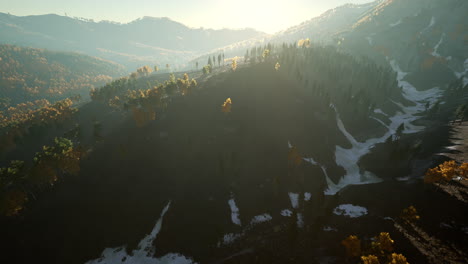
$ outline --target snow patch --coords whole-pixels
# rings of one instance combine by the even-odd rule
[[[466,59],[465,59],[463,67],[464,67],[464,71],[462,72],[454,72],[454,74],[455,74],[457,78],[462,78],[463,76],[463,86],[466,86],[468,83],[468,77],[465,77],[468,72],[468,58]]]
[[[288,209],[283,209],[285,210],[282,210],[280,214],[283,216],[287,217],[291,217],[293,213],[292,211]]]
[[[253,218],[250,223],[251,223],[251,225],[259,224],[260,223],[267,222],[271,220],[272,220],[272,216],[268,214],[261,214],[263,215],[258,215]]]
[[[430,30],[434,25],[436,21],[434,15],[431,19],[431,20],[428,26],[421,31],[420,33],[423,34]]]
[[[323,228],[323,231],[329,232],[332,231],[336,232],[339,231],[335,228],[328,226],[327,226]]]
[[[223,245],[229,245],[236,241],[238,239],[242,236],[241,234],[229,233],[230,234],[225,234],[223,238]]]
[[[318,163],[312,158],[303,158],[303,160],[310,163],[314,165],[318,165]]]
[[[346,149],[336,145],[335,158],[337,164],[345,169],[346,175],[336,184],[330,179],[326,173],[326,169],[322,167],[326,177],[328,188],[325,192],[326,195],[334,195],[345,186],[350,185],[367,184],[381,182],[379,178],[370,172],[366,171],[362,172],[357,164],[361,157],[367,154],[376,144],[385,142],[390,137],[395,134],[399,126],[403,123],[404,127],[403,133],[407,134],[419,132],[426,127],[420,126],[416,126],[411,123],[421,117],[415,115],[425,110],[427,102],[430,106],[434,105],[441,95],[440,89],[436,87],[425,91],[419,91],[409,83],[403,80],[408,73],[402,71],[396,61],[392,60],[390,64],[392,68],[397,74],[397,80],[400,87],[402,87],[402,94],[404,98],[414,103],[414,106],[407,107],[397,102],[393,102],[402,109],[398,112],[393,117],[389,117],[391,123],[388,125],[378,119],[374,118],[387,128],[387,132],[382,137],[369,139],[364,142],[358,142],[346,129],[335,106],[330,103],[330,107],[334,109],[336,114],[337,126],[342,133],[352,145],[351,149]],[[374,111],[380,112],[378,108]]]
[[[299,194],[290,192],[288,193],[291,203],[292,207],[296,209],[298,208],[299,202]]]
[[[399,19],[397,22],[393,23],[392,23],[388,26],[393,27],[394,27],[402,23],[402,19]]]
[[[440,58],[441,56],[438,52],[438,50],[443,41],[445,34],[442,34],[440,41],[438,42],[434,48],[432,53],[431,54],[432,56]]]
[[[239,218],[239,210],[237,206],[233,197],[228,201],[231,211],[231,219],[234,224],[241,226],[241,222]]]
[[[410,176],[405,176],[407,177],[397,177],[396,180],[401,182],[410,180]]]
[[[336,185],[326,174],[326,179],[328,186],[327,190],[325,192],[326,195],[334,195],[345,186],[353,184],[363,184],[376,183],[382,180],[369,172],[364,172],[362,175],[360,169],[357,163],[361,157],[369,152],[372,146],[385,140],[392,132],[388,132],[384,140],[383,138],[370,139],[363,143],[358,142],[345,128],[343,123],[335,107],[337,123],[339,129],[352,145],[352,149],[346,149],[336,145],[335,158],[337,164],[345,169],[346,174]]]
[[[388,115],[380,109],[374,109],[374,113],[382,114],[383,115],[388,117]]]
[[[447,224],[443,222],[441,224],[440,222],[440,227],[443,228],[449,229],[453,229],[454,227],[449,224]]]
[[[334,214],[339,215],[348,216],[352,218],[355,218],[360,217],[367,214],[368,213],[366,208],[360,206],[356,206],[351,204],[342,204],[334,209],[333,212]]]
[[[375,120],[381,124],[383,126],[390,130],[391,129],[386,123],[379,119],[375,117],[369,117]]]
[[[305,192],[304,195],[304,201],[310,201],[311,197],[311,193],[307,192]]]
[[[170,253],[158,258],[154,258],[155,248],[153,247],[153,243],[161,229],[163,218],[170,206],[170,201],[162,211],[161,215],[150,234],[140,241],[138,248],[132,251],[132,254],[128,254],[125,246],[114,248],[106,248],[102,253],[100,258],[86,262],[86,264],[115,264],[119,263],[136,264],[162,264],[166,263],[177,264],[194,264],[193,260],[177,253]]]

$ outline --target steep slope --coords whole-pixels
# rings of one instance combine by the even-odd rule
[[[378,5],[380,1],[377,1],[365,4],[348,4],[334,8],[315,18],[313,18],[298,25],[277,33],[273,36],[270,41],[275,42],[280,42],[293,43],[300,39],[308,38],[312,41],[327,44],[333,41],[336,34],[349,30],[351,25],[359,20],[363,16]]]
[[[87,21],[55,15],[46,15],[21,17],[0,13],[0,34],[2,43],[13,44],[58,50],[79,51],[90,55],[97,56],[115,61],[124,65],[130,70],[148,63],[163,65],[170,62],[173,66],[183,64],[190,58],[202,52],[260,35],[263,33],[251,29],[235,30],[224,29],[218,30],[190,28],[182,24],[166,18],[159,18],[145,17],[126,24],[119,24],[105,21],[99,22]]]
[[[377,61],[384,64],[393,61],[397,64],[402,72],[409,72],[404,78],[419,89],[433,88],[437,86],[441,87],[459,78],[465,78],[465,83],[468,83],[467,71],[468,67],[468,21],[465,16],[468,11],[468,2],[461,0],[451,0],[443,1],[437,0],[423,1],[389,0],[381,3],[354,25],[352,30],[341,35],[340,45],[345,49],[353,53],[372,57]]]
[[[224,51],[227,57],[243,56],[247,50],[255,46],[271,43],[295,43],[300,39],[308,38],[314,43],[337,45],[356,55],[368,56],[383,64],[388,64],[386,57],[397,59],[402,71],[415,72],[413,78],[420,78],[424,72],[431,73],[425,85],[432,82],[439,84],[447,83],[468,73],[468,47],[467,43],[468,25],[465,15],[468,10],[466,1],[460,0],[450,0],[446,1],[436,0],[425,1],[387,0],[378,0],[371,3],[360,5],[348,4],[328,11],[322,15],[291,28],[273,35],[254,38],[213,50],[208,54],[217,54],[220,50]],[[193,61],[205,61],[205,59],[198,59]]]
[[[375,245],[372,237],[381,232],[389,232],[394,240],[394,251],[404,254],[410,263],[467,263],[467,205],[424,183],[420,177],[435,161],[429,158],[414,171],[412,161],[437,151],[443,136],[439,124],[446,121],[452,109],[439,110],[441,105],[450,106],[465,102],[468,91],[463,79],[465,50],[462,37],[445,43],[436,32],[425,32],[443,18],[464,22],[465,3],[456,0],[419,2],[394,0],[380,2],[347,27],[349,31],[338,33],[337,47],[278,45],[271,45],[269,54],[259,47],[255,59],[232,70],[226,66],[214,68],[217,74],[200,76],[195,83],[187,75],[177,80],[173,76],[162,85],[155,75],[120,79],[92,92],[93,102],[82,106],[74,118],[34,137],[34,150],[51,143],[51,136],[61,136],[77,122],[83,133],[66,133],[75,144],[81,144],[88,156],[81,159],[79,178],[62,173],[63,180],[24,206],[18,218],[0,218],[1,240],[6,244],[4,257],[10,262],[29,263],[39,259],[54,263],[166,263],[333,263],[360,262],[359,256],[352,258],[345,256],[340,241],[351,234],[357,234],[364,244]],[[408,223],[400,217],[402,210],[413,204],[421,217],[420,222]],[[403,28],[386,35],[404,22],[399,17],[430,10],[431,16],[412,20]],[[444,44],[455,63],[424,63],[426,56],[441,57]],[[406,42],[413,33],[423,31],[415,36],[415,49]],[[431,53],[422,48],[435,39]],[[5,188],[25,188],[26,184],[11,184]],[[17,144],[19,152],[32,144]],[[452,20],[440,26],[452,28]],[[29,135],[23,142],[33,141]],[[20,159],[13,154],[8,159]]]
[[[30,101],[42,99],[46,99],[52,102],[74,95],[79,95],[87,97],[91,88],[100,86],[111,81],[113,77],[117,77],[125,74],[124,66],[97,58],[74,53],[55,52],[41,49],[27,48],[9,45],[0,45],[0,99],[2,103],[0,110],[5,109],[9,106]]]
[[[81,161],[79,177],[64,176],[54,189],[41,195],[37,200],[25,206],[23,221],[0,225],[9,228],[2,239],[10,241],[7,252],[12,256],[25,244],[29,253],[16,260],[22,264],[38,257],[54,262],[81,263],[88,261],[106,263],[124,259],[156,262],[171,259],[190,262],[189,257],[204,263],[215,262],[237,253],[239,244],[248,243],[249,260],[259,254],[263,263],[284,263],[293,254],[302,254],[296,262],[307,263],[316,258],[313,251],[305,250],[303,240],[314,241],[312,234],[326,234],[323,219],[339,220],[343,216],[333,216],[333,211],[340,201],[334,196],[324,196],[324,191],[330,194],[350,184],[375,182],[375,176],[365,172],[361,180],[356,162],[348,160],[367,153],[372,144],[391,137],[399,123],[388,128],[375,119],[387,120],[380,112],[399,117],[398,106],[387,101],[391,99],[398,103],[412,105],[401,94],[395,75],[389,67],[379,67],[368,60],[355,59],[332,48],[314,47],[310,48],[276,47],[265,61],[239,67],[234,73],[224,66],[217,75],[206,75],[199,78],[197,86],[186,89],[189,78],[169,81],[161,85],[155,83],[156,76],[140,77],[136,79],[122,78],[95,91],[92,102],[81,107],[73,119],[41,135],[30,135],[38,145],[50,145],[50,138],[72,128],[76,121],[82,129],[80,136],[70,136],[74,143],[89,147],[88,156]],[[286,244],[295,231],[299,249],[284,247],[273,256],[269,247],[275,244]],[[228,98],[232,98],[232,109],[223,112],[221,106]],[[67,229],[67,243],[60,243]],[[410,116],[405,115],[404,123],[413,121]],[[277,71],[274,66],[279,59],[281,65]],[[268,241],[255,245],[255,239]],[[18,144],[18,148],[27,149],[28,145]],[[39,228],[45,221],[50,228]],[[381,111],[373,108],[377,103]],[[378,214],[385,217],[385,210]],[[391,179],[389,175],[378,176]]]

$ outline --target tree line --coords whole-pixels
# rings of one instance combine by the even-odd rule
[[[93,101],[103,103],[107,105],[123,111],[131,111],[133,118],[138,126],[143,126],[154,119],[165,110],[172,97],[189,95],[192,91],[198,85],[195,79],[191,79],[186,72],[182,78],[176,78],[174,74],[170,74],[169,80],[167,80],[163,83],[159,83],[150,79],[147,74],[143,74],[143,78],[123,77],[108,84],[98,89],[91,89],[90,96]]]
[[[25,208],[26,204],[31,198],[35,200],[35,194],[48,187],[53,186],[56,181],[61,177],[65,175],[77,175],[80,170],[80,161],[84,154],[82,150],[74,146],[71,140],[64,138],[55,138],[53,146],[44,146],[40,152],[37,152],[32,161],[28,163],[24,161],[16,160],[10,161],[8,166],[0,168],[0,215],[9,216],[13,216],[18,214]]]

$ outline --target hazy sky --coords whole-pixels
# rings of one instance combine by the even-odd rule
[[[9,13],[20,16],[55,13],[55,14],[89,18],[96,20],[94,21],[108,20],[126,23],[144,16],[167,17],[191,27],[220,28],[240,28],[251,27],[268,33],[272,33],[300,23],[322,13],[328,9],[347,3],[362,3],[371,2],[372,0],[252,0],[237,0],[231,1],[219,0],[99,0],[0,0],[0,12]]]

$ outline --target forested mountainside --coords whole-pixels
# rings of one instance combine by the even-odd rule
[[[274,43],[278,44],[295,42],[301,39],[305,39],[309,38],[313,43],[328,44],[332,44],[337,43],[336,35],[350,29],[353,24],[379,4],[383,0],[380,0],[365,4],[347,4],[330,10],[319,16],[287,29],[276,33],[272,35],[264,35],[258,36],[239,42],[216,48],[207,54],[223,52],[229,57],[239,56],[243,56],[246,49],[250,49],[253,47],[266,45],[268,43]],[[191,62],[200,61],[206,61],[201,58],[196,58]]]
[[[441,74],[446,76],[439,80],[443,83],[452,80],[451,76],[447,76],[447,71],[457,78],[466,74],[465,62],[468,57],[467,39],[468,33],[468,23],[464,15],[468,12],[468,3],[463,0],[431,0],[427,1],[421,0],[412,1],[402,0],[379,0],[371,3],[360,5],[346,5],[330,10],[318,17],[291,28],[268,37],[260,37],[226,46],[213,51],[207,54],[217,54],[222,49],[227,57],[242,56],[253,46],[264,45],[271,43],[291,42],[308,38],[314,44],[321,44],[338,46],[353,54],[372,57],[377,63],[387,64],[386,58],[402,59],[400,64],[402,71],[413,72],[417,76],[417,71],[433,69],[432,79],[439,78]],[[192,64],[199,60],[205,62],[206,58],[193,60]]]
[[[365,5],[347,5],[280,34],[285,39],[302,37],[288,43],[262,42],[255,46],[242,46],[240,53],[217,50],[193,61],[189,68],[196,71],[171,73],[175,66],[168,63],[163,73],[151,74],[164,66],[158,63],[149,64],[128,75],[89,90],[90,101],[79,102],[79,95],[53,102],[38,100],[8,108],[0,117],[0,243],[4,245],[0,260],[6,263],[33,263],[39,260],[49,263],[177,263],[181,264],[204,263],[352,263],[409,264],[468,263],[468,172],[467,139],[468,95],[466,25],[467,2],[462,0],[381,0]],[[142,19],[150,24],[161,19]],[[317,38],[306,35],[317,32]]]
[[[156,64],[161,65],[170,64],[175,68],[176,64],[180,67],[192,57],[212,49],[264,34],[251,29],[234,30],[226,29],[217,30],[198,28],[200,29],[191,28],[167,18],[161,18],[145,17],[126,24],[120,24],[107,21],[96,22],[92,21],[55,15],[45,15],[21,17],[0,13],[0,43],[12,44],[63,51],[77,51],[117,62],[125,66],[129,71],[147,64]]]
[[[363,163],[360,159],[367,156],[378,157],[378,153],[399,152],[410,158],[420,155],[422,150],[404,135],[410,133],[424,133],[422,127],[452,116],[436,108],[436,98],[441,91],[419,92],[414,88],[402,87],[398,74],[389,66],[379,66],[368,59],[354,57],[330,47],[284,45],[257,48],[246,64],[214,67],[212,72],[172,75],[164,82],[159,75],[142,74],[121,78],[91,92],[92,101],[76,109],[70,104],[60,106],[67,115],[46,124],[28,126],[26,130],[18,124],[15,131],[48,131],[40,133],[19,133],[13,141],[15,145],[2,151],[7,162],[1,172],[3,179],[1,209],[11,217],[0,219],[7,248],[5,258],[24,263],[38,258],[57,263],[111,263],[173,260],[179,263],[212,262],[232,263],[256,260],[262,263],[282,263],[292,260],[302,263],[332,258],[339,262],[347,260],[340,247],[340,241],[349,234],[372,237],[383,231],[390,231],[396,242],[395,252],[404,254],[412,264],[425,259],[410,242],[404,239],[408,226],[398,218],[399,212],[413,204],[428,220],[430,229],[445,213],[458,223],[465,221],[467,216],[452,213],[464,205],[441,206],[430,204],[403,194],[427,191],[419,184],[409,191],[404,182],[394,181],[412,169],[397,159],[397,169],[375,175],[377,159]],[[397,201],[385,200],[386,206],[376,206],[373,199],[361,200],[362,188],[354,184],[375,183],[384,180],[381,184],[367,185],[367,192],[392,192],[401,198]],[[357,218],[342,219],[348,205],[354,201],[367,208],[356,206]],[[465,94],[468,88],[455,83],[450,90]],[[436,190],[429,189],[426,199],[442,199]],[[401,231],[383,217],[393,217]],[[18,256],[20,248],[30,253]],[[61,243],[66,231],[68,243]],[[464,248],[463,243],[456,242],[455,247]],[[249,249],[237,256],[238,250]],[[40,228],[46,221],[48,229]]]
[[[0,110],[4,115],[15,109],[7,109],[12,106],[14,107],[18,104],[36,101],[45,99],[52,103],[76,95],[87,97],[91,88],[102,86],[108,82],[112,81],[112,78],[121,76],[126,73],[124,69],[121,65],[97,58],[74,53],[67,53],[7,45],[0,45]]]
[[[268,41],[271,42],[293,42],[302,39],[309,38],[315,42],[320,42],[324,44],[335,43],[335,35],[348,30],[353,23],[353,21],[357,21],[367,14],[369,11],[378,6],[381,1],[375,1],[367,4],[348,4],[334,8],[317,17],[313,18],[298,25],[274,34]]]
[[[455,79],[463,78],[468,83],[468,22],[465,15],[468,11],[468,2],[460,0],[441,1],[437,0],[424,1],[420,0],[416,1],[394,0],[383,2],[353,25],[351,30],[341,36],[340,45],[349,52],[370,56],[378,62],[386,64],[390,61],[398,62],[401,71],[408,72],[406,79],[412,81],[425,79],[422,89],[445,85]]]

